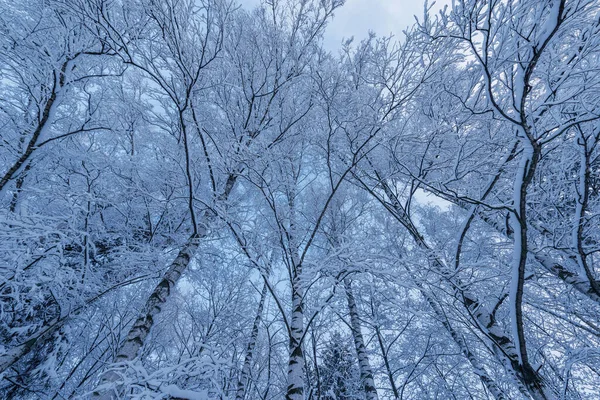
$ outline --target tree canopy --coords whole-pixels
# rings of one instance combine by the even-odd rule
[[[0,0],[0,397],[8,399],[348,399],[596,399],[600,390],[600,128],[600,3],[596,0],[457,0],[436,14],[429,5],[402,37],[367,35],[364,40],[347,40],[335,51],[323,47],[323,33],[345,0],[264,0],[253,9],[227,0]]]

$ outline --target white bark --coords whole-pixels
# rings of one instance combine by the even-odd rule
[[[253,355],[258,336],[259,326],[262,319],[263,310],[268,288],[266,282],[265,282],[262,289],[256,316],[253,325],[251,333],[246,350],[244,362],[238,383],[236,395],[236,400],[243,400],[245,397],[248,383],[250,378]]]
[[[478,327],[485,336],[491,339],[496,357],[503,363],[506,368],[515,379],[515,383],[522,393],[528,394],[535,399],[544,399],[553,398],[545,392],[542,376],[528,364],[522,365],[520,354],[516,348],[515,344],[501,327],[497,325],[490,311],[482,304],[474,294],[469,292],[456,277],[433,252],[407,214],[405,210],[385,181],[381,181],[384,191],[392,203],[388,209],[409,232],[417,245],[429,255],[433,266],[452,286],[456,293],[457,298],[461,300],[464,306],[473,317]]]
[[[189,264],[197,249],[202,236],[197,234],[191,236],[181,250],[176,258],[172,263],[169,269],[155,288],[147,300],[140,314],[129,331],[124,341],[117,352],[116,361],[121,362],[132,361],[137,357],[154,323],[155,318],[160,314],[163,305],[167,300],[170,295],[172,290]],[[121,386],[118,382],[121,378],[119,373],[113,370],[107,370],[100,378],[100,387],[93,395],[94,398],[102,400],[111,400],[119,397],[119,393]]]
[[[208,233],[208,227],[216,217],[213,211],[207,209],[203,214],[203,224],[197,227],[197,231],[186,242],[175,259],[171,264],[168,270],[148,298],[140,314],[127,334],[117,353],[115,361],[120,362],[132,361],[136,358],[144,344],[145,340],[153,326],[155,319],[162,310],[162,305],[166,302],[175,286],[186,269],[197,250],[200,242]],[[103,400],[109,400],[118,397],[120,376],[116,371],[110,370],[101,375],[98,389],[94,393],[92,397]],[[217,200],[226,201],[236,182],[236,175],[230,174],[226,182],[223,192],[218,196]]]
[[[373,374],[364,342],[363,336],[361,330],[360,318],[352,290],[351,282],[347,277],[344,282],[351,324],[351,328],[358,360],[360,373],[361,382],[365,392],[365,396],[367,400],[378,400],[378,396],[373,377]]]
[[[304,400],[304,358],[302,346],[302,340],[304,332],[303,295],[300,278],[301,273],[300,268],[302,267],[298,265],[293,278],[292,287],[292,313],[290,323],[288,375],[288,384],[286,396],[286,400]]]

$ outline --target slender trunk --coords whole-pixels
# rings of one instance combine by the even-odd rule
[[[303,352],[303,340],[305,331],[304,322],[304,291],[302,279],[303,267],[300,257],[299,251],[300,247],[297,239],[295,198],[296,194],[295,187],[292,186],[292,190],[288,194],[289,220],[290,222],[287,231],[289,251],[288,265],[291,290],[291,299],[292,307],[288,330],[289,337],[288,382],[286,394],[286,400],[304,400],[304,392],[305,358]]]
[[[358,360],[361,380],[365,393],[366,400],[378,400],[378,395],[374,383],[373,374],[364,342],[363,336],[361,330],[360,318],[358,312],[351,285],[351,281],[347,278],[343,280],[346,294],[351,325],[351,329],[353,337]]]
[[[516,384],[522,392],[526,393],[535,399],[547,399],[545,392],[542,376],[528,364],[524,366],[521,362],[520,355],[514,343],[502,328],[498,326],[491,312],[482,304],[474,294],[465,289],[463,284],[456,277],[433,252],[407,214],[397,198],[384,180],[379,177],[379,181],[391,203],[387,208],[394,216],[408,231],[419,248],[427,253],[434,268],[452,285],[457,297],[462,303],[465,308],[474,319],[482,333],[491,340],[494,347],[494,353],[515,379]],[[372,190],[368,189],[374,197],[379,198]]]
[[[65,84],[65,72],[70,61],[69,59],[62,64],[60,71],[53,71],[53,84],[52,89],[39,118],[39,122],[35,128],[24,152],[13,164],[0,179],[0,193],[6,185],[21,169],[27,162],[35,150],[37,149],[38,141],[42,133],[47,126],[56,107],[56,101],[58,93]]]
[[[317,400],[320,400],[322,395],[321,383],[320,368],[318,362],[316,337],[315,339],[314,329],[311,329],[311,340],[313,356],[313,366],[315,374],[316,394]]]
[[[591,177],[591,167],[590,162],[591,150],[588,149],[588,140],[580,130],[581,137],[580,150],[579,180],[576,190],[577,197],[576,204],[575,218],[572,235],[572,247],[574,251],[579,268],[579,274],[587,280],[590,288],[596,295],[600,296],[600,286],[594,277],[593,273],[588,264],[587,255],[583,246],[584,238],[583,234],[584,226],[586,221],[585,214],[587,210],[589,198],[589,185]],[[590,147],[593,149],[595,143]]]
[[[269,330],[269,326],[266,326],[266,336],[268,340],[267,368],[265,389],[262,395],[262,399],[265,400],[268,398],[271,386],[272,368],[273,339],[271,334]]]
[[[31,163],[27,163],[23,169],[22,173],[20,174],[16,180],[15,189],[9,207],[10,213],[16,213],[19,208],[19,197],[21,193],[24,182],[28,172],[31,168]]]
[[[303,293],[302,284],[300,280],[301,272],[301,265],[297,265],[296,270],[293,275],[292,286],[292,312],[290,324],[288,378],[288,384],[286,396],[286,400],[304,400],[304,358],[302,346],[302,340],[304,332]]]
[[[127,334],[125,339],[117,351],[116,362],[124,362],[134,360],[138,355],[154,323],[155,318],[160,314],[163,305],[167,300],[170,295],[173,288],[189,264],[195,253],[199,245],[201,237],[194,233],[188,240],[172,263],[169,269],[155,288],[147,300],[140,314]],[[105,386],[94,393],[93,397],[98,399],[107,400],[118,398],[121,387],[117,383],[121,378],[120,374],[113,370],[109,370],[100,376],[100,386]]]
[[[480,362],[476,355],[470,351],[468,346],[464,338],[451,324],[449,319],[437,300],[429,295],[421,283],[413,279],[415,285],[428,303],[436,316],[446,330],[450,335],[464,356],[472,367],[473,373],[478,376],[484,386],[492,395],[497,400],[505,400],[507,398],[503,390],[499,387]],[[375,327],[379,343],[395,398],[400,398],[399,393],[395,384],[389,363],[387,353],[379,327]],[[529,394],[526,389],[523,386],[520,391],[525,395]],[[411,270],[405,265],[406,270],[410,274]],[[375,316],[375,310],[372,305],[372,309]]]
[[[245,398],[247,387],[250,377],[253,355],[257,340],[259,330],[259,326],[262,319],[263,310],[268,288],[266,282],[263,285],[256,315],[247,347],[241,374],[237,385],[236,400],[242,400]]]
[[[124,341],[118,349],[115,361],[120,362],[132,361],[138,356],[152,327],[156,318],[162,310],[162,305],[166,302],[175,286],[198,249],[200,241],[208,235],[208,227],[216,217],[213,211],[208,210],[203,213],[203,224],[198,227],[195,233],[191,235],[161,280],[150,295],[142,309],[140,314],[128,332]],[[97,399],[106,400],[118,398],[121,387],[115,384],[122,379],[120,374],[113,370],[108,370],[100,376],[99,386],[92,396]],[[218,196],[216,200],[226,201],[236,182],[236,175],[230,174],[226,182],[223,192]]]
[[[0,192],[19,170],[20,170],[30,157],[36,148],[37,142],[49,118],[51,110],[56,98],[56,92],[53,91],[46,104],[46,106],[43,112],[42,118],[35,130],[24,153],[17,159],[0,180]]]
[[[162,306],[166,302],[174,287],[189,264],[195,253],[199,245],[200,236],[196,235],[192,235],[188,240],[175,259],[168,270],[147,300],[142,312],[129,331],[124,341],[117,352],[116,361],[130,361],[136,358],[143,345],[145,340],[151,329],[155,318],[162,310]]]
[[[398,389],[395,382],[392,370],[390,364],[388,354],[379,326],[375,325],[375,330],[382,357],[384,361],[384,365],[386,369],[386,373],[395,398],[399,398],[399,394]]]
[[[198,234],[198,229],[195,210],[194,203],[193,178],[191,170],[191,162],[190,153],[187,134],[187,128],[186,124],[184,120],[183,110],[179,110],[179,118],[180,122],[181,132],[183,139],[185,159],[185,167],[187,183],[188,193],[188,207],[190,214],[191,223],[194,235]]]
[[[492,377],[490,376],[474,354],[470,350],[462,335],[451,326],[450,321],[436,301],[421,290],[422,295],[423,294],[433,310],[440,320],[459,348],[472,367],[472,371],[478,376],[484,386],[493,396],[497,400],[503,400],[507,399],[505,394],[496,383]]]
[[[543,380],[531,365],[529,361],[524,330],[523,312],[522,308],[526,267],[528,254],[527,219],[527,193],[529,185],[533,179],[541,151],[540,145],[531,141],[525,141],[525,146],[514,186],[513,203],[514,209],[512,213],[510,222],[514,233],[513,257],[511,283],[509,293],[512,334],[518,357],[518,366],[523,382],[534,399],[548,400]]]

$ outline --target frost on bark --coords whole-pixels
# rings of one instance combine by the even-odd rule
[[[346,277],[344,284],[347,300],[351,324],[351,328],[359,365],[361,382],[365,392],[365,396],[367,400],[377,400],[378,398],[377,391],[374,382],[373,375],[362,333],[360,319],[351,285],[351,281]]]
[[[189,264],[197,249],[201,238],[200,234],[195,234],[190,237],[177,256],[166,273],[148,298],[140,314],[129,331],[124,341],[118,350],[115,361],[120,362],[132,361],[137,357],[154,323],[155,318],[159,315],[172,290]],[[102,375],[100,379],[100,383],[101,389],[94,393],[94,397],[99,399],[106,400],[115,398],[119,396],[120,385],[117,384],[121,377],[119,373],[113,370],[109,370]]]
[[[528,395],[535,399],[549,399],[541,374],[527,365],[522,364],[515,343],[505,331],[497,324],[491,311],[481,303],[476,295],[465,289],[463,284],[455,276],[452,271],[448,269],[440,258],[436,256],[408,215],[397,197],[386,182],[376,173],[378,181],[389,201],[385,201],[377,194],[367,187],[371,194],[384,203],[388,211],[406,228],[418,247],[427,253],[432,265],[453,288],[456,297],[474,319],[479,330],[490,340],[494,350],[494,354],[514,378],[516,385],[524,395]]]
[[[248,383],[250,379],[252,362],[258,336],[260,324],[261,323],[264,305],[268,289],[267,283],[265,282],[262,289],[258,307],[252,328],[250,337],[247,345],[246,352],[242,369],[237,385],[236,400],[241,400],[245,399]]]
[[[194,256],[202,239],[208,235],[208,227],[216,217],[215,213],[211,210],[206,210],[203,214],[204,223],[196,228],[196,232],[192,234],[183,246],[165,274],[148,298],[140,314],[128,332],[125,339],[118,350],[115,360],[117,362],[124,362],[131,361],[137,358],[153,325],[156,318],[161,312],[164,303],[166,303],[172,291]],[[118,383],[122,378],[116,370],[109,370],[101,375],[98,389],[94,393],[94,398],[105,400],[117,398],[121,388]],[[216,198],[220,201],[226,201],[235,185],[237,175],[229,174],[222,193]]]
[[[304,400],[304,357],[302,345],[302,341],[304,333],[304,327],[303,294],[302,283],[300,279],[301,273],[301,266],[297,264],[292,283],[292,312],[290,321],[289,344],[288,379],[288,385],[286,395],[286,400]]]
[[[452,325],[449,319],[440,305],[433,297],[429,295],[425,288],[417,280],[413,281],[429,305],[436,316],[450,335],[462,353],[472,367],[472,372],[480,379],[483,384],[496,400],[504,400],[508,398],[504,392],[486,370],[477,357],[469,348],[468,344],[465,339]],[[526,391],[522,390],[522,393],[526,395]]]
[[[528,253],[527,222],[526,212],[527,208],[527,190],[535,172],[541,149],[532,142],[524,151],[516,181],[515,182],[513,204],[514,209],[511,218],[511,223],[514,233],[514,241],[511,283],[509,292],[513,341],[517,352],[517,359],[512,361],[518,363],[516,369],[520,370],[521,378],[533,398],[547,399],[543,380],[530,364],[527,352],[524,330],[523,315],[522,309],[526,266]]]
[[[544,250],[531,246],[527,246],[528,256],[535,260],[545,271],[564,283],[567,286],[575,290],[594,302],[600,304],[600,296],[593,286],[594,285],[600,285],[600,280],[594,279],[592,284],[587,275],[583,280],[580,273],[574,272],[565,266],[564,263],[549,255]],[[509,239],[514,239],[514,232],[507,230],[505,226],[501,226],[498,222],[488,216],[480,210],[476,210],[475,215],[482,221],[499,233]],[[464,210],[468,211],[472,208],[459,199],[437,190],[429,186],[426,191],[428,191],[459,207]],[[548,240],[552,239],[548,234]],[[535,229],[535,225],[530,227]]]
[[[49,95],[40,113],[38,122],[33,132],[25,150],[13,164],[4,174],[0,180],[0,193],[8,183],[24,166],[37,148],[39,148],[39,142],[43,132],[47,130],[52,121],[52,116],[56,109],[57,98],[59,93],[65,85],[65,76],[67,67],[71,59],[68,57],[61,67],[59,71],[53,71],[53,84]]]

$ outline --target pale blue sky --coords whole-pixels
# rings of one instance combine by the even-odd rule
[[[379,36],[386,36],[390,34],[400,37],[403,30],[415,23],[414,14],[422,20],[424,5],[424,0],[347,0],[345,5],[335,13],[335,17],[329,26],[325,38],[325,45],[332,50],[340,46],[342,37],[354,36],[356,41],[366,37],[368,31],[372,30]],[[433,10],[438,10],[446,4],[450,4],[452,0],[437,0]]]
[[[401,36],[404,29],[414,23],[416,14],[421,20],[423,13],[423,0],[346,0],[346,4],[336,11],[333,21],[329,24],[325,37],[325,45],[328,49],[333,51],[341,47],[342,38],[348,38],[352,36],[358,41],[366,37],[369,30],[373,31],[379,36],[385,36],[391,33],[397,36]],[[446,4],[450,4],[452,0],[437,0],[433,10],[438,10]],[[240,0],[241,4],[247,7],[253,7],[261,0]]]

